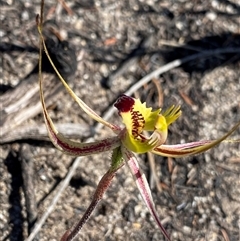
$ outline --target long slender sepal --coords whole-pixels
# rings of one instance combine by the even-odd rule
[[[141,171],[139,167],[138,162],[136,158],[133,153],[128,150],[123,146],[122,147],[122,154],[126,164],[127,164],[134,178],[138,188],[145,203],[156,222],[166,239],[170,241],[170,238],[168,234],[162,225],[160,219],[158,218],[156,210],[154,204],[149,186],[145,176]]]
[[[57,69],[54,64],[48,52],[43,35],[42,34],[42,20],[41,18],[41,23],[38,23],[38,30],[40,37],[41,42],[41,46],[43,46],[43,48],[54,70],[64,86],[73,99],[75,100],[82,109],[85,112],[92,118],[96,121],[103,124],[104,125],[112,130],[117,133],[119,132],[119,127],[111,124],[103,119],[95,112],[80,99],[74,92],[66,82]],[[41,49],[41,53],[42,55],[42,51]]]
[[[62,135],[62,134],[58,132],[53,123],[52,120],[47,111],[46,105],[44,99],[43,93],[42,78],[43,80],[42,73],[42,43],[45,47],[44,46],[45,50],[46,48],[41,31],[42,23],[42,19],[40,19],[40,23],[39,24],[39,19],[37,17],[38,28],[41,38],[40,43],[39,66],[39,78],[40,96],[40,100],[42,105],[43,113],[46,125],[48,130],[49,136],[54,145],[59,149],[64,152],[71,155],[80,156],[88,155],[97,153],[105,151],[112,150],[120,145],[120,142],[117,137],[108,138],[104,140],[88,143],[81,143],[70,140],[69,140]]]
[[[42,80],[40,77],[40,97],[43,109],[44,118],[45,120],[46,126],[48,130],[49,136],[52,142],[56,147],[62,151],[67,154],[78,156],[90,155],[92,154],[99,153],[105,151],[112,150],[118,146],[120,146],[120,142],[118,138],[116,137],[109,138],[99,141],[87,143],[81,143],[70,140],[66,138],[60,133],[58,132],[53,123],[46,109],[46,107],[43,96],[42,87]]]
[[[93,142],[87,143],[81,143],[70,140],[69,140],[62,135],[62,134],[58,132],[53,123],[52,120],[47,111],[46,106],[43,95],[42,82],[42,75],[43,74],[39,73],[40,98],[43,110],[43,113],[47,129],[48,129],[49,136],[52,142],[57,148],[66,153],[71,155],[80,156],[88,155],[97,153],[105,151],[112,150],[121,144],[117,137],[108,138],[104,140],[100,141]]]
[[[226,138],[229,137],[232,133],[238,129],[240,125],[240,120],[230,131],[221,137],[219,139],[210,141],[211,140],[206,140],[188,143],[183,144],[171,145],[162,145],[153,149],[152,153],[163,156],[170,157],[178,158],[202,153],[225,141],[227,142]]]

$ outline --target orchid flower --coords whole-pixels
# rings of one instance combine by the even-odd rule
[[[181,114],[180,106],[172,106],[163,112],[160,108],[154,111],[139,100],[122,94],[116,101],[114,105],[117,109],[119,115],[122,119],[123,127],[112,124],[104,120],[78,97],[76,95],[59,73],[49,55],[46,47],[42,33],[42,13],[41,20],[37,19],[38,29],[40,36],[39,74],[40,97],[46,126],[52,143],[60,150],[70,155],[77,156],[85,156],[99,153],[107,151],[112,151],[111,162],[109,169],[101,179],[94,194],[93,198],[88,208],[79,221],[74,227],[66,231],[60,241],[69,241],[74,239],[87,221],[97,205],[110,185],[116,173],[123,165],[127,165],[135,180],[138,189],[147,207],[159,228],[168,241],[170,237],[162,225],[156,211],[150,189],[146,178],[139,167],[137,157],[135,153],[144,153],[151,152],[158,155],[177,158],[201,153],[215,146],[224,140],[236,130],[240,125],[240,121],[226,134],[217,140],[209,141],[200,141],[183,144],[171,145],[165,145],[168,133],[169,125],[176,121]],[[42,63],[42,46],[59,78],[71,96],[78,104],[83,111],[96,121],[101,123],[113,132],[114,136],[103,140],[86,143],[81,143],[65,138],[56,128],[47,110],[43,94],[41,65]],[[146,131],[150,135],[145,135]]]

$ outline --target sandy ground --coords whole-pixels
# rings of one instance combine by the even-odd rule
[[[66,9],[59,1],[46,1],[45,16],[54,26],[61,38],[68,41],[76,51],[77,67],[71,86],[86,103],[101,115],[111,106],[120,94],[126,91],[145,75],[173,60],[216,48],[238,48],[238,52],[201,57],[182,66],[171,70],[161,75],[133,94],[154,108],[180,104],[183,112],[182,117],[170,127],[168,143],[172,144],[204,139],[215,139],[228,131],[240,118],[240,6],[238,1],[156,1],[113,1],[109,0],[97,1],[76,1],[68,0]],[[139,155],[139,162],[149,181],[158,213],[172,239],[179,240],[236,241],[240,240],[240,150],[239,143],[223,143],[212,150],[200,155],[181,159],[164,158],[159,156],[154,157],[157,183],[151,179],[152,173],[147,155]],[[40,218],[57,192],[57,186],[67,173],[74,159],[58,151],[47,141],[16,140],[9,143],[3,143],[0,148],[0,241],[24,241],[28,235],[28,229],[26,195],[35,196],[37,208],[36,215]],[[123,167],[118,173],[109,190],[76,240],[106,241],[135,240],[139,241],[164,240],[142,201],[133,179],[127,167]],[[7,1],[1,1],[1,59],[1,95],[6,94],[10,88],[15,88],[35,66],[38,56],[34,51],[29,51],[29,47],[37,48],[38,38],[35,23],[35,17],[40,8],[40,1]],[[61,235],[81,216],[88,205],[98,182],[110,165],[110,152],[83,158],[73,178],[61,197],[54,210],[44,224],[35,240],[48,241],[60,240]],[[78,123],[87,125],[95,125],[63,90],[63,97],[55,99],[49,110],[55,123]],[[24,194],[23,170],[19,156],[20,150],[26,143],[30,147],[33,189],[30,194]],[[22,124],[32,123],[39,125],[43,123],[43,116],[39,113]],[[102,129],[94,138],[101,139],[111,135],[107,129]],[[23,50],[10,49],[6,50],[4,43],[21,46]],[[120,118],[115,114],[110,121],[120,125]],[[230,139],[240,139],[240,132],[239,128]],[[115,75],[122,68],[119,74]]]

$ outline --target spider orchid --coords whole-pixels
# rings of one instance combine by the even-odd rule
[[[169,125],[173,123],[181,114],[180,107],[170,107],[164,113],[160,108],[154,111],[139,100],[122,94],[117,100],[114,105],[122,119],[124,128],[107,122],[103,119],[80,99],[75,94],[58,72],[51,60],[46,47],[42,33],[42,23],[37,19],[40,38],[39,75],[40,97],[45,121],[49,136],[53,144],[59,149],[65,153],[75,156],[85,156],[99,153],[107,151],[112,151],[111,165],[109,169],[102,178],[99,183],[88,208],[79,221],[74,227],[66,231],[60,241],[69,241],[74,239],[87,221],[105,192],[109,187],[117,171],[126,163],[135,180],[137,186],[145,203],[156,223],[167,240],[171,239],[162,225],[156,211],[149,186],[145,176],[141,171],[139,167],[137,158],[135,153],[142,153],[151,152],[158,155],[177,158],[201,153],[215,146],[224,140],[236,130],[239,126],[240,122],[235,125],[229,132],[217,140],[209,141],[202,141],[173,145],[164,145],[167,138]],[[44,100],[42,84],[42,74],[41,70],[42,58],[42,46],[58,76],[73,99],[76,101],[83,111],[96,121],[101,123],[108,128],[115,134],[114,137],[110,137],[103,140],[86,143],[81,143],[67,139],[56,129],[52,120],[47,110]],[[145,135],[146,131],[150,135]]]

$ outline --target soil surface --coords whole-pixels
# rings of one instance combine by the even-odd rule
[[[63,52],[66,46],[59,50],[53,43],[53,53],[64,58],[59,61],[59,65],[76,94],[101,116],[110,108],[119,95],[126,91],[143,77],[171,61],[209,50],[231,48],[237,51],[204,56],[198,58],[158,76],[135,92],[134,96],[156,109],[160,106],[165,109],[171,105],[181,105],[183,114],[170,128],[167,144],[174,144],[205,139],[216,139],[228,131],[240,118],[240,4],[238,0],[187,1],[183,0],[167,1],[148,0],[144,1],[133,0],[119,1],[108,0],[96,1],[52,1],[45,2],[46,38],[55,35],[54,41],[67,41],[67,45],[72,51],[69,56]],[[157,211],[167,231],[173,240],[189,241],[193,240],[200,241],[240,241],[240,144],[226,142],[203,154],[179,159],[155,156],[150,160],[149,155],[138,155],[139,162],[149,181]],[[17,131],[28,126],[38,127],[44,123],[41,109],[17,125],[12,125],[6,135],[15,134],[13,139],[5,141],[1,132],[0,161],[0,241],[21,241],[26,239],[35,221],[41,217],[58,191],[58,185],[68,172],[75,158],[66,155],[57,150],[47,139],[26,135],[20,139]],[[2,0],[1,3],[0,84],[1,97],[7,95],[11,103],[2,108],[1,129],[13,121],[13,117],[5,121],[7,107],[14,103],[17,91],[13,91],[29,79],[29,73],[34,85],[38,81],[36,72],[32,71],[36,66],[38,59],[38,36],[36,28],[35,17],[40,11],[40,0],[24,1]],[[124,166],[118,172],[111,186],[76,240],[133,241],[158,241],[164,239],[143,203],[129,170]],[[56,206],[42,227],[35,240],[48,241],[60,240],[62,234],[79,219],[88,206],[97,184],[110,165],[110,152],[82,158],[70,183],[61,196]],[[73,123],[83,127],[77,137],[80,142],[93,135],[92,128],[95,124],[74,102],[65,90],[61,88],[52,93],[48,108],[55,124]],[[102,139],[113,134],[103,127],[93,138]],[[38,105],[37,93],[28,99],[27,107]],[[25,106],[18,105],[13,115],[19,113],[23,117],[27,114]],[[115,113],[111,118],[111,122],[121,125],[120,117]],[[240,140],[240,128],[230,138]],[[46,68],[46,79],[53,77],[56,82],[56,77]],[[31,92],[30,86],[20,98]],[[150,168],[150,162],[155,164],[154,168]],[[157,180],[152,179],[155,172]]]

